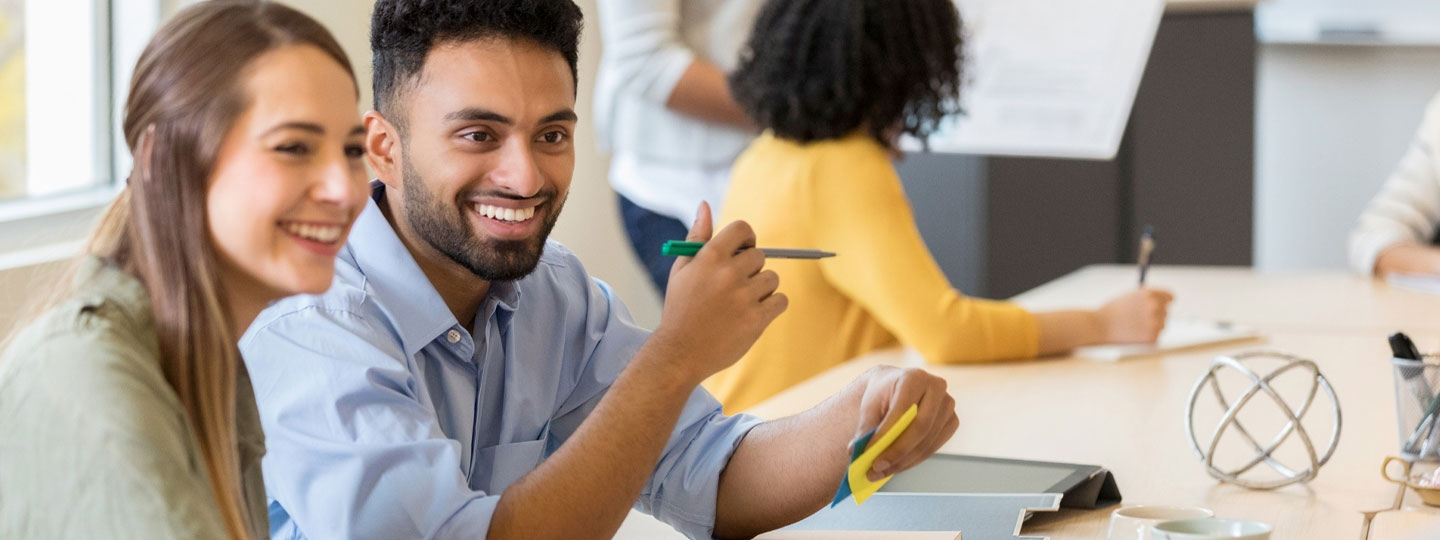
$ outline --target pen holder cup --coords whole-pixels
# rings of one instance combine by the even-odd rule
[[[1440,385],[1440,364],[1409,359],[1391,358],[1395,388],[1399,446],[1401,454],[1408,459],[1418,461],[1440,461],[1440,401],[1436,398]],[[1433,361],[1434,357],[1425,357]]]

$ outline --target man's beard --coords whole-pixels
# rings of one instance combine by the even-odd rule
[[[458,200],[447,206],[425,189],[425,182],[408,162],[402,165],[404,206],[409,225],[426,243],[478,277],[488,281],[503,281],[519,279],[531,273],[537,265],[547,239],[557,220],[564,203],[563,199],[557,200],[554,190],[536,195],[545,199],[537,209],[537,215],[543,215],[543,222],[535,237],[518,240],[502,240],[491,238],[478,238],[470,226],[469,217],[473,212],[469,204]]]

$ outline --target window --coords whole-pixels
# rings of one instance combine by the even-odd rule
[[[24,5],[20,0],[0,0],[0,200],[13,199],[21,195],[25,187],[25,76],[25,36],[23,23]]]
[[[116,193],[118,182],[130,165],[118,128],[119,111],[130,70],[158,20],[160,0],[0,0],[0,223],[101,204]]]

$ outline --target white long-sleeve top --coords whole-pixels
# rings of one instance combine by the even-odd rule
[[[1440,93],[1428,103],[1422,122],[1408,150],[1376,196],[1369,203],[1359,217],[1350,238],[1349,253],[1352,266],[1355,271],[1368,275],[1373,273],[1376,260],[1382,251],[1397,244],[1429,244],[1440,222]]]
[[[675,217],[688,225],[700,200],[709,200],[714,206],[723,200],[729,166],[756,134],[740,128],[707,122],[669,109],[665,105],[681,76],[696,58],[704,59],[727,72],[734,70],[762,3],[758,0],[600,0],[597,4],[603,49],[596,85],[594,109],[598,142],[602,148],[614,151],[610,183],[620,194],[653,211]]]

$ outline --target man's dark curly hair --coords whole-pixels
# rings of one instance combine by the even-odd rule
[[[447,43],[498,38],[529,40],[560,53],[568,63],[574,80],[578,81],[577,68],[579,39],[582,27],[581,9],[570,0],[376,0],[371,21],[371,42],[373,69],[373,87],[376,111],[386,112],[394,105],[399,93],[419,77],[429,52],[436,46]]]
[[[961,45],[959,16],[951,0],[770,0],[762,9],[736,71],[728,78],[734,97],[752,120],[783,138],[803,142],[843,137],[863,127],[874,139],[888,146],[895,127],[923,140],[945,115],[958,111]]]

